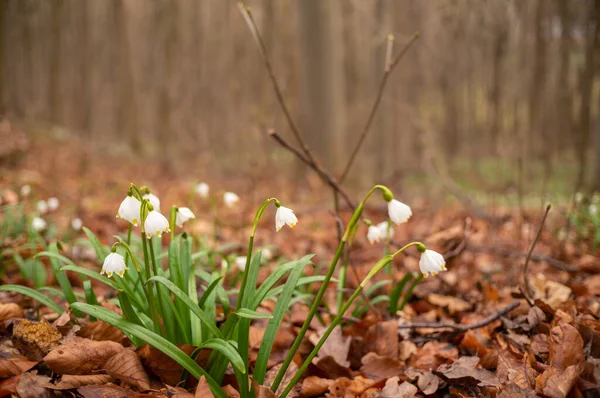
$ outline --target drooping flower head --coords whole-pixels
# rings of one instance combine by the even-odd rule
[[[45,230],[47,226],[47,223],[43,219],[39,217],[34,217],[36,218],[33,218],[31,225],[34,230],[38,232]]]
[[[386,221],[380,223],[376,226],[381,230],[382,239],[389,240],[391,240],[394,236],[395,231],[394,230],[390,223]]]
[[[240,199],[238,195],[232,192],[225,192],[223,195],[223,199],[225,204],[228,208],[232,208],[234,205],[238,203]]]
[[[382,231],[379,227],[374,225],[370,225],[368,228],[367,234],[367,238],[369,242],[371,245],[380,242],[383,237]]]
[[[160,202],[159,198],[155,195],[151,193],[146,193],[148,194],[143,195],[143,199],[147,199],[156,211],[160,212]]]
[[[192,219],[196,218],[194,214],[188,207],[177,208],[176,219],[176,224],[178,227],[182,227],[184,223],[191,219]]]
[[[396,224],[401,224],[407,222],[412,215],[411,208],[407,205],[395,199],[393,199],[388,202],[388,211],[390,219]]]
[[[430,274],[435,276],[439,272],[447,271],[444,258],[441,254],[432,250],[426,249],[421,255],[419,262],[419,267],[421,272],[425,278]]]
[[[71,220],[71,226],[74,230],[79,231],[82,229],[83,225],[81,218],[76,217]]]
[[[282,206],[277,207],[275,219],[276,221],[276,231],[279,231],[283,226],[287,224],[291,229],[297,224],[298,220],[292,209]]]
[[[36,204],[37,211],[41,214],[44,214],[48,212],[48,206],[47,202],[43,200],[39,200]]]
[[[51,211],[55,211],[59,208],[60,204],[60,203],[59,199],[55,197],[52,197],[47,200],[48,209]]]
[[[121,277],[123,277],[124,273],[127,268],[125,261],[123,256],[115,252],[112,252],[105,258],[100,274],[106,274],[110,278],[115,273]]]
[[[208,184],[204,182],[202,182],[197,185],[195,190],[197,194],[203,198],[207,198],[209,194],[210,188]]]
[[[153,211],[149,211],[144,223],[143,229],[146,234],[147,238],[150,238],[154,235],[161,236],[163,232],[167,233],[170,232],[169,222],[162,214],[155,210],[151,210]]]
[[[22,197],[27,197],[30,195],[31,191],[31,186],[29,185],[23,185],[20,190],[20,191]]]
[[[121,203],[117,214],[117,218],[121,218],[126,220],[137,227],[140,220],[140,216],[141,202],[137,198],[128,195]]]

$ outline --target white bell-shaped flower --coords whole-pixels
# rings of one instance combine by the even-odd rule
[[[394,230],[392,226],[386,221],[383,222],[378,224],[377,227],[381,232],[382,239],[389,240],[391,240],[394,236],[395,231]]]
[[[151,193],[146,193],[148,194],[143,195],[143,199],[147,199],[153,207],[155,211],[161,212],[160,211],[160,202],[159,198],[155,195]]]
[[[48,209],[51,211],[55,211],[59,208],[60,204],[60,203],[59,199],[55,197],[52,197],[47,200]]]
[[[432,250],[427,249],[421,255],[419,262],[419,267],[421,272],[425,278],[430,274],[435,275],[439,272],[446,271],[445,262],[444,257],[439,253]]]
[[[25,185],[21,187],[20,192],[22,197],[27,197],[30,195],[31,191],[31,186],[29,185]]]
[[[238,203],[240,199],[238,195],[232,192],[225,192],[223,195],[223,199],[225,204],[228,208],[232,208],[234,205]]]
[[[372,225],[371,224],[368,228],[367,234],[367,238],[370,244],[374,244],[377,243],[382,240],[384,235],[383,235],[381,230],[378,226]]]
[[[165,216],[155,210],[149,212],[144,223],[144,231],[149,239],[154,235],[159,236],[164,232],[170,232],[169,223]]]
[[[47,202],[43,200],[39,200],[36,204],[36,206],[38,213],[43,214],[47,213],[48,211],[48,206]]]
[[[245,270],[247,258],[246,256],[239,256],[234,260],[235,264],[242,273]]]
[[[100,274],[106,274],[110,278],[115,273],[121,277],[123,277],[124,273],[127,268],[124,257],[116,252],[112,252],[105,258]]]
[[[388,211],[390,219],[396,224],[401,224],[407,222],[412,215],[411,208],[407,205],[397,200],[393,199],[388,202]]]
[[[71,226],[74,230],[79,231],[82,229],[83,225],[81,218],[76,217],[78,218],[73,218],[71,221]]]
[[[276,225],[276,231],[279,231],[283,226],[287,224],[291,229],[297,224],[298,220],[292,209],[283,206],[279,206],[276,211],[276,217],[275,215]]]
[[[137,227],[140,219],[140,214],[141,202],[136,198],[132,196],[127,196],[121,203],[117,214],[117,218],[121,218],[126,220]]]
[[[39,232],[45,230],[47,226],[47,223],[43,219],[39,217],[34,217],[36,218],[33,218],[31,225],[34,230]]]
[[[176,224],[178,227],[182,227],[184,223],[191,219],[192,219],[196,218],[194,214],[188,207],[177,208],[176,219]]]
[[[197,194],[203,198],[207,198],[209,194],[210,188],[208,184],[204,182],[202,182],[197,185],[195,190]]]

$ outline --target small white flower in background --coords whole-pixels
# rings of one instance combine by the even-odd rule
[[[247,258],[246,256],[238,256],[234,261],[239,270],[242,272],[245,270]]]
[[[407,222],[412,215],[411,208],[407,205],[397,200],[393,199],[388,203],[388,211],[390,219],[396,224],[401,224]]]
[[[191,219],[192,219],[196,218],[194,214],[188,207],[177,208],[176,219],[176,224],[178,227],[182,227],[184,223]]]
[[[372,225],[368,226],[367,238],[370,244],[374,244],[379,242],[384,236],[381,230],[378,226]]]
[[[31,191],[31,186],[29,185],[23,185],[20,190],[21,196],[26,197],[27,197],[30,195]]]
[[[144,231],[149,239],[154,235],[159,236],[164,232],[170,232],[169,223],[165,216],[155,210],[149,212],[146,218],[144,225]]]
[[[48,212],[48,204],[43,200],[39,200],[36,204],[37,211],[41,214],[44,214]]]
[[[59,208],[60,204],[60,203],[59,199],[55,197],[52,197],[47,200],[48,209],[51,211],[55,211]]]
[[[47,226],[47,223],[43,219],[39,217],[34,217],[36,218],[33,218],[31,225],[34,230],[39,232],[45,230]]]
[[[79,231],[82,229],[83,225],[83,223],[81,219],[79,218],[73,218],[71,221],[71,226],[74,230]]]
[[[141,206],[141,202],[136,198],[132,196],[127,196],[121,203],[117,214],[117,218],[121,218],[126,220],[135,226],[137,226],[139,222]]]
[[[160,201],[158,198],[158,197],[151,193],[150,193],[143,195],[143,199],[147,199],[153,207],[155,211],[161,212],[160,211]]]
[[[594,216],[598,214],[598,208],[596,204],[591,204],[589,207],[589,213]]]
[[[127,267],[123,256],[115,252],[112,252],[105,258],[100,274],[106,274],[110,278],[114,273],[118,274],[122,278]]]
[[[393,237],[395,232],[392,226],[386,221],[383,222],[378,224],[377,226],[380,230],[381,231],[382,239],[391,240]]]
[[[574,197],[575,202],[577,203],[581,203],[583,199],[583,194],[581,192],[577,192]]]
[[[276,223],[276,231],[279,231],[283,226],[287,224],[291,229],[297,224],[298,220],[292,209],[283,206],[277,207],[275,219]]]
[[[274,254],[272,250],[268,248],[266,248],[262,250],[262,257],[267,260],[271,260],[274,258]]]
[[[427,249],[421,256],[419,263],[419,267],[421,272],[426,279],[429,273],[435,276],[438,272],[447,271],[444,258],[441,254],[432,250]]]
[[[204,198],[208,197],[209,193],[210,190],[209,185],[204,182],[200,182],[196,187],[196,190],[195,190],[198,195]]]
[[[238,195],[232,192],[225,192],[223,195],[223,199],[227,207],[232,208],[240,199]]]

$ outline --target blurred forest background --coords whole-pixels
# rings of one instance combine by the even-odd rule
[[[462,188],[510,192],[522,189],[556,200],[555,194],[568,199],[576,190],[600,190],[600,0],[310,0],[296,1],[248,0],[262,34],[283,93],[310,147],[335,176],[341,173],[363,129],[384,71],[389,34],[394,34],[394,53],[399,52],[417,30],[421,34],[389,79],[376,119],[347,181],[354,188],[379,182],[406,187],[431,178],[454,179]],[[258,49],[234,1],[200,0],[0,0],[0,85],[2,114],[13,122],[77,137],[98,154],[107,151],[160,160],[171,173],[192,169],[197,175],[229,175],[255,170],[281,169],[294,176],[311,174],[265,133],[270,127],[291,140],[291,134],[278,104]]]

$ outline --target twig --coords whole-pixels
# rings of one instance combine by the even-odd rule
[[[393,61],[386,65],[385,71],[380,82],[376,98],[364,128],[355,147],[339,179],[339,183],[343,183],[365,139],[369,132],[378,108],[383,97],[383,93],[387,83],[388,78],[395,68],[417,39],[419,35],[416,31],[411,38],[397,56],[395,57]]]
[[[548,214],[551,208],[551,204],[547,204],[546,207],[545,212],[534,240],[527,255],[523,270],[524,284],[524,293],[530,303],[532,301],[532,297],[531,288],[529,284],[528,275],[528,266],[534,249],[539,239]]]
[[[437,322],[439,323],[418,322],[405,325],[399,325],[398,328],[403,329],[429,328],[434,329],[446,329],[446,328],[461,332],[483,327],[493,322],[519,306],[521,303],[517,301],[510,304],[502,309],[479,321],[469,324],[443,323]]]

